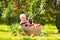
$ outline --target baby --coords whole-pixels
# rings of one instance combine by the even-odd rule
[[[20,17],[19,15],[21,22],[20,23],[20,27],[28,27],[29,25],[29,24],[26,19],[26,15],[24,14],[20,14]]]

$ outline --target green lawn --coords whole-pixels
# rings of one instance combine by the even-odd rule
[[[60,40],[60,34],[57,34],[57,29],[55,25],[47,24],[43,26],[41,30],[42,30],[42,33],[41,32],[40,36],[30,37],[31,36],[27,37],[29,36],[24,36],[20,34],[16,36],[13,35],[15,34],[12,34],[10,30],[10,26],[5,25],[1,24],[3,25],[0,25],[0,40],[40,40],[38,39],[45,40]],[[15,23],[15,28],[19,28],[17,23],[16,25]],[[47,34],[43,34],[45,32]]]
[[[15,36],[10,33],[6,32],[0,32],[0,40],[19,40],[17,39],[24,40],[36,40],[40,39],[45,40],[60,40],[60,34],[49,34],[42,36],[29,37],[25,36],[20,36],[22,35],[18,36]]]

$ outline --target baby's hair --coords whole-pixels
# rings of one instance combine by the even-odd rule
[[[22,17],[26,17],[26,15],[24,14],[20,14],[19,18],[20,16],[20,20]]]

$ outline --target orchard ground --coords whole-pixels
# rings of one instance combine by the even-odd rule
[[[39,39],[44,40],[60,40],[60,34],[57,33],[58,30],[57,30],[56,26],[51,24],[47,24],[41,27],[43,28],[41,29],[42,31],[40,35],[40,36],[31,37],[29,36],[23,36],[22,34],[18,34],[16,37],[14,34],[12,34],[10,26],[2,24],[0,26],[0,40],[41,40]],[[19,25],[17,24],[15,24],[15,28],[18,28],[19,30]],[[17,31],[17,33],[18,33],[18,32]]]

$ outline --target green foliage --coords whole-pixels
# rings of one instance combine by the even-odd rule
[[[25,0],[24,2],[23,0],[10,0],[10,1],[7,1],[7,0],[2,0],[0,1],[0,14],[1,16],[0,16],[0,19],[1,20],[0,23],[4,23],[4,24],[12,24],[13,23],[19,22],[19,16],[21,13],[25,13],[27,15],[27,18],[28,16],[32,15],[35,21],[35,23],[41,23],[41,24],[52,23],[52,24],[55,24],[55,18],[57,13],[59,13],[59,10],[58,10],[60,8],[56,7],[56,5],[55,6],[53,6],[54,5],[53,3],[55,2],[56,0]],[[15,8],[17,8],[17,9],[14,9],[14,7],[15,5],[18,5],[18,6],[16,6]],[[17,2],[17,4],[14,5],[14,3],[16,3]],[[8,23],[11,22],[11,23]],[[3,5],[2,4],[3,4]],[[18,7],[18,8],[17,7]]]

